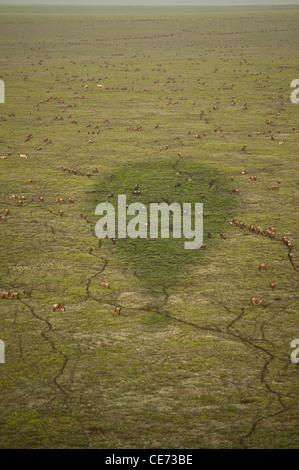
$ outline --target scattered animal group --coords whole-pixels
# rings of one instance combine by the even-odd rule
[[[276,235],[276,231],[274,227],[269,227],[264,230],[258,225],[251,224],[248,229],[250,232],[255,233],[266,236],[271,239],[275,239]],[[284,235],[282,238],[283,243],[288,247],[289,252],[288,257],[293,267],[294,267],[292,249],[292,244],[290,240]],[[243,229],[247,228],[246,223],[235,220],[231,220],[233,221],[228,222],[228,225],[234,225]],[[253,297],[251,300],[251,304],[257,306],[255,305],[260,305],[263,301],[263,299],[259,297]],[[267,271],[270,267],[269,263],[262,263],[258,266],[260,271]],[[272,281],[269,286],[273,291],[276,286]]]
[[[16,292],[11,293],[3,291],[4,292],[0,292],[0,299],[19,299],[19,294]]]
[[[276,239],[276,230],[271,226],[264,230],[258,225],[251,224],[248,228],[250,232],[265,236],[271,239]],[[60,103],[59,107],[63,113],[69,107],[76,106],[76,104],[70,105],[65,105],[61,97],[55,97],[51,96],[44,100],[36,104],[36,111],[39,111],[40,105],[55,99]],[[288,257],[293,266],[292,242],[283,236],[283,242],[289,249]],[[0,298],[12,299],[19,298],[18,293],[0,292]],[[262,136],[268,134],[269,139],[276,140],[270,128],[268,131],[262,130],[257,131],[257,136]],[[82,175],[79,170],[63,166],[62,171],[77,175]],[[222,127],[217,126],[214,130],[215,134],[223,139],[226,138]],[[234,225],[243,229],[247,229],[246,223],[234,220],[228,225]],[[19,207],[24,202],[25,196],[10,195],[10,199],[17,199]],[[202,137],[207,137],[207,132],[203,132],[194,134],[200,146]],[[127,131],[139,131],[143,130],[143,125],[134,126],[127,126]],[[251,300],[252,305],[260,305],[264,300],[260,297],[253,297]],[[89,178],[98,173],[98,169],[93,167],[92,171],[88,171],[83,174]],[[53,305],[53,311],[58,310],[64,312],[66,307],[59,303]],[[258,266],[260,271],[267,271],[270,267],[269,263],[262,263]],[[275,184],[269,186],[269,190],[274,191],[279,190],[280,180]],[[4,215],[0,216],[0,221],[5,222],[9,213],[8,209],[4,209]],[[137,184],[132,193],[135,196],[141,195],[141,189]],[[88,131],[88,134],[100,134],[101,132],[97,126],[92,130]],[[66,117],[73,126],[79,123],[70,115]],[[214,106],[208,112],[219,110],[218,104],[221,102],[217,100]],[[109,284],[105,282],[98,282],[101,287],[109,289]],[[115,306],[114,315],[120,315],[121,307]],[[47,136],[42,140],[46,144],[52,144],[52,142]],[[25,138],[25,142],[30,142],[32,138],[32,134],[28,134]],[[177,101],[173,102],[167,97],[167,105],[180,103]],[[201,109],[200,120],[205,119],[205,111]],[[249,176],[248,181],[257,181],[257,176]],[[86,84],[82,84],[84,91],[88,92],[90,87]],[[230,194],[239,194],[239,189],[233,188]],[[160,151],[169,150],[168,144],[161,148],[159,143]],[[65,201],[60,197],[56,197],[56,202],[60,204]],[[23,153],[18,156],[22,159],[27,160],[27,154]],[[75,95],[73,99],[85,99],[85,96]],[[74,203],[74,198],[68,197],[65,202]],[[246,101],[243,105],[243,111],[248,110],[248,104]],[[55,116],[53,120],[65,120],[62,116]],[[175,79],[169,78],[166,84],[175,83]],[[44,201],[44,196],[38,196],[37,199],[40,203]],[[227,236],[222,232],[219,237],[225,241]],[[234,95],[232,98],[232,106],[236,106],[236,99]],[[244,144],[240,150],[245,153],[248,149]],[[30,297],[30,291],[24,290],[25,297]],[[179,89],[177,88],[170,90],[174,92],[183,91],[183,88]],[[6,159],[10,152],[6,155],[0,156],[1,161]],[[269,125],[273,124],[273,120],[267,120],[265,124]],[[64,212],[59,208],[58,215],[62,217]],[[285,139],[278,142],[279,147],[285,143]],[[86,215],[80,212],[80,218],[86,219]],[[33,184],[37,181],[30,179],[27,184]],[[273,290],[276,286],[271,282],[269,287]],[[231,84],[231,87],[227,86],[223,89],[233,89],[234,84]],[[141,89],[140,92],[146,92],[151,91],[148,89]],[[87,143],[93,144],[95,140],[89,139]],[[176,183],[174,187],[179,188],[182,183]],[[110,119],[105,118],[103,122],[108,124]],[[105,87],[101,84],[95,86],[102,89]],[[113,193],[110,193],[107,198],[115,197]],[[38,145],[36,150],[42,150],[42,146]],[[160,124],[156,123],[155,129],[159,129]],[[111,237],[111,242],[115,245],[115,239]],[[121,90],[130,91],[126,86]],[[248,137],[252,137],[252,132],[248,132]],[[72,81],[79,76],[73,75]],[[180,100],[185,101],[186,97],[181,97]],[[113,173],[107,178],[114,178]],[[181,159],[181,151],[177,155]],[[217,67],[213,73],[217,73],[218,69]],[[91,128],[91,123],[85,127]],[[211,234],[209,231],[208,238],[211,238]],[[42,120],[39,116],[35,119]],[[186,178],[186,181],[191,181],[191,179]],[[27,75],[23,78],[27,81]],[[271,99],[277,99],[275,95]],[[282,115],[278,111],[277,116]],[[188,135],[191,135],[191,131],[188,131]],[[158,138],[154,141],[158,144]],[[246,174],[246,171],[242,171],[242,174]],[[205,244],[201,248],[206,249]],[[235,178],[231,176],[232,182]],[[117,86],[111,89],[118,89]],[[94,110],[95,114],[99,110]],[[1,120],[6,120],[3,116]],[[80,129],[76,129],[79,134]],[[91,81],[95,78],[89,78]],[[105,88],[109,90],[110,86]],[[185,143],[180,142],[182,146]],[[201,198],[204,199],[204,193]],[[12,147],[8,146],[9,150]],[[256,85],[259,87],[262,85]]]

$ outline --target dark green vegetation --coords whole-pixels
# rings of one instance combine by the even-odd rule
[[[290,342],[298,336],[298,162],[298,106],[290,102],[290,82],[298,76],[298,9],[277,10],[141,9],[40,9],[0,7],[1,73],[6,85],[6,104],[0,104],[0,155],[1,188],[1,216],[6,207],[10,212],[1,224],[0,291],[19,292],[19,300],[0,299],[0,337],[6,344],[6,364],[0,364],[1,415],[0,420],[0,447],[190,448],[207,447],[298,447],[298,366],[290,362]],[[120,194],[127,192],[129,202],[135,200],[131,193],[135,183],[142,187],[141,202],[203,202],[206,216],[204,228],[206,250],[183,253],[175,242],[118,240],[100,242],[94,235],[96,205],[106,200],[109,193]],[[275,240],[248,231],[249,224],[276,228]],[[291,239],[293,259],[291,264],[281,236]],[[247,230],[227,223],[233,219],[246,222]],[[52,311],[53,303],[64,304],[66,312]],[[261,306],[251,306],[251,297],[263,297]],[[259,271],[259,263],[270,263],[269,271]],[[115,305],[122,306],[121,316],[113,316]],[[21,205],[9,195],[26,196]],[[61,170],[61,166],[77,170],[76,174]],[[109,290],[99,286],[100,281],[109,283]],[[22,290],[31,290],[31,297],[26,297]]]
[[[194,203],[204,202],[204,236],[208,237],[208,233],[220,233],[224,222],[234,215],[234,209],[237,200],[230,195],[227,175],[222,175],[215,168],[211,169],[188,160],[169,162],[167,158],[163,161],[157,161],[124,167],[113,173],[114,177],[112,181],[99,183],[99,190],[95,195],[94,208],[98,201],[105,201],[108,194],[127,194],[127,204],[134,202],[141,202],[147,211],[147,220],[150,224],[150,210],[149,206],[151,202],[166,203],[178,202],[183,210],[183,203],[192,203],[192,212],[191,217],[193,230],[195,217]],[[135,271],[135,276],[152,292],[157,290],[163,294],[165,288],[169,287],[178,281],[183,282],[187,275],[187,269],[190,264],[203,264],[206,253],[205,246],[201,251],[184,249],[185,238],[173,239],[172,234],[172,217],[170,217],[170,239],[161,239],[160,229],[158,239],[149,239],[150,230],[148,227],[148,239],[136,240],[128,239],[119,239],[116,246],[119,257]],[[137,182],[141,189],[141,196],[131,195]],[[117,218],[118,202],[116,197],[109,202],[114,203]],[[127,216],[127,222],[133,217]],[[182,229],[184,221],[182,216]]]

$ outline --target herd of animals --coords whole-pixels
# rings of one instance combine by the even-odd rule
[[[251,225],[247,228],[250,232],[274,239],[277,237],[274,227],[268,227],[265,231],[259,226]],[[59,105],[63,112],[72,105],[65,106],[61,97],[55,97],[51,96],[35,105],[37,113],[39,111],[40,105],[54,100],[58,101]],[[293,263],[292,244],[285,236],[281,239],[288,249],[288,258],[295,270],[296,268]],[[4,292],[0,292],[0,299],[18,299],[20,294]],[[277,140],[270,129],[264,131],[257,129],[257,135],[263,135],[268,136],[273,141]],[[20,207],[25,199],[24,195],[10,194],[10,200],[17,200],[17,203]],[[70,167],[62,166],[61,170],[73,175],[82,174],[80,171]],[[56,203],[61,204],[65,202],[71,204],[75,203],[74,198],[70,197],[64,199],[61,197],[56,197]],[[227,223],[244,229],[247,229],[246,223],[234,220]],[[263,301],[262,297],[251,297],[251,305],[255,306],[260,305]],[[4,208],[4,214],[0,216],[0,222],[6,222],[9,216],[9,208]],[[144,127],[140,124],[135,127],[131,125],[127,127],[127,131],[143,131]],[[277,179],[277,184],[273,184],[267,188],[271,191],[278,191],[282,182]],[[219,134],[222,139],[226,138],[223,127],[215,127],[214,132]],[[64,312],[65,308],[61,303],[53,304],[53,311],[59,311]],[[90,171],[88,171],[84,174],[89,178],[99,172],[97,168],[94,168]],[[267,271],[270,267],[268,263],[262,263],[258,266],[260,271]],[[88,134],[95,135],[101,133],[98,124],[93,130],[89,130]],[[141,195],[140,185],[136,185],[132,193],[134,195]],[[196,139],[207,138],[208,134],[206,131],[201,134],[195,134]],[[72,125],[77,125],[78,121],[74,120],[71,114],[67,117]],[[102,281],[98,283],[100,287],[109,289],[109,284]],[[231,189],[231,195],[237,195],[241,192],[236,188]],[[46,137],[43,140],[45,144],[53,144],[52,140]],[[115,315],[120,313],[122,307],[116,306],[114,312]],[[41,203],[45,201],[44,196],[40,195],[36,199]],[[33,138],[32,134],[28,134],[24,140],[28,142]],[[21,153],[19,157],[24,160],[29,159],[25,153]],[[62,218],[64,214],[63,209],[58,209],[57,214]],[[169,146],[168,144],[160,148],[160,152],[168,150]],[[205,112],[203,109],[200,114],[200,120],[205,119]],[[253,181],[257,181],[257,176],[249,176],[248,180]],[[1,160],[7,159],[7,155],[11,155],[10,151],[5,155],[0,156]],[[243,111],[248,110],[248,104],[246,101],[243,105]],[[236,99],[233,95],[231,106],[236,106]],[[85,99],[85,96],[75,95],[74,99]],[[29,179],[27,184],[34,184],[37,182],[33,179]],[[285,144],[285,140],[278,140],[278,146]],[[55,116],[53,120],[63,120],[62,116]],[[268,127],[273,123],[273,121],[267,119],[266,123]],[[220,108],[216,105],[220,103],[218,100],[213,108],[214,111]],[[221,239],[226,240],[226,235],[222,232],[220,235]],[[80,213],[80,219],[86,219],[86,214]],[[245,153],[247,149],[244,144],[240,150]],[[273,290],[275,286],[274,282],[270,282],[270,288]],[[88,85],[83,85],[85,92],[89,91]],[[154,129],[160,129],[160,124],[156,123]],[[106,196],[108,199],[115,196],[112,193]],[[72,80],[73,82],[79,75],[73,75]],[[88,81],[95,81],[95,77],[90,77]],[[97,88],[105,88],[102,84],[98,84]],[[94,140],[89,138],[88,143],[93,144]],[[174,79],[167,81],[167,83],[175,83]],[[41,144],[35,150],[42,150]],[[252,132],[248,132],[248,137],[252,137]],[[174,187],[180,187],[181,183],[177,183]],[[179,152],[177,157],[182,158],[181,152]],[[169,102],[167,104],[176,104],[179,102]],[[146,93],[149,89],[139,90]],[[108,178],[113,178],[115,175],[108,175]],[[109,119],[105,118],[104,121],[109,123]],[[125,86],[124,91],[130,91]],[[2,115],[1,120],[7,120]],[[91,123],[86,126],[91,129]],[[231,182],[235,178],[231,175]],[[212,235],[208,232],[208,239]],[[115,244],[115,239],[112,239],[112,243]],[[154,143],[159,143],[157,138]],[[246,170],[241,172],[246,175]],[[206,195],[201,195],[203,200]],[[111,87],[105,87],[108,91]],[[36,119],[41,120],[40,115]],[[80,128],[76,132],[81,133]],[[189,130],[188,135],[193,134]],[[248,64],[245,59],[243,63]],[[28,77],[24,77],[25,82]],[[276,95],[271,98],[276,99]],[[94,110],[95,114],[99,110]],[[282,113],[277,113],[278,117]],[[279,135],[282,130],[278,130]],[[278,96],[282,98],[283,94]],[[181,98],[183,101],[187,98]],[[203,244],[202,248],[206,248]],[[9,145],[8,149],[12,148]],[[177,89],[172,91],[178,91]],[[179,142],[183,145],[183,142]]]
[[[233,220],[228,222],[228,226],[235,226],[243,229],[247,229],[252,233],[258,234],[273,239],[277,239],[276,231],[274,227],[270,227],[263,229],[259,226],[252,224],[249,227],[242,221]],[[293,262],[292,243],[286,236],[282,236],[282,243],[288,248],[288,257],[294,269],[296,268]],[[19,299],[19,293],[2,291],[0,294],[0,299]],[[251,306],[257,306],[263,303],[263,297],[251,297]],[[64,199],[60,197],[56,197],[55,201],[59,204],[66,202],[73,204],[75,200],[71,197]],[[25,199],[25,195],[10,194],[10,199],[17,199],[20,206]],[[60,303],[53,304],[53,311],[65,312],[66,308]],[[259,267],[259,271],[265,271],[267,272],[270,267],[269,263],[260,263]],[[4,208],[4,215],[0,217],[0,222],[5,222],[9,215],[9,208]],[[134,196],[141,194],[140,186],[136,185],[132,193]],[[62,170],[70,173],[77,174],[77,170],[70,168],[62,167]],[[99,286],[103,288],[109,289],[109,283],[100,281]],[[121,306],[115,306],[114,315],[120,315],[121,310]],[[31,292],[25,288],[23,292],[26,297],[31,297]],[[273,291],[276,286],[274,283],[270,281],[270,287]],[[234,188],[231,192],[231,194],[238,194],[239,190]],[[256,181],[258,177],[254,176],[251,176],[247,179]],[[226,235],[222,232],[219,238],[226,240]],[[45,198],[42,196],[38,196],[38,201],[43,202]],[[57,212],[59,216],[63,216],[63,212],[60,208]],[[34,184],[36,180],[28,180],[28,184]],[[86,219],[86,214],[80,213],[81,218]],[[280,189],[273,185],[268,189]],[[20,157],[27,158],[26,154],[21,154]],[[98,173],[97,168],[93,169],[93,173]],[[107,198],[114,197],[112,193],[107,196]],[[211,232],[208,233],[208,238],[211,238]],[[281,185],[281,179],[276,182]],[[231,176],[231,181],[233,181],[235,177]],[[202,194],[201,198],[205,198],[205,194]],[[114,175],[109,175],[108,178],[114,177]],[[115,244],[115,239],[112,239],[112,243]],[[90,176],[89,171],[85,175]],[[240,173],[246,174],[245,170]],[[205,248],[204,244],[201,248]],[[157,128],[158,125],[154,126]]]
[[[269,227],[264,230],[259,226],[252,224],[247,228],[251,233],[255,233],[272,239],[276,239],[276,231],[274,227]],[[283,236],[282,239],[283,244],[288,248],[288,257],[294,269],[296,269],[293,260],[292,246],[292,242],[285,236]],[[227,223],[229,224],[227,225],[236,226],[242,229],[247,229],[246,223],[234,220]],[[263,303],[263,297],[251,297],[251,303],[254,307]],[[260,263],[259,267],[259,271],[267,271],[270,267],[270,263]],[[273,291],[276,287],[273,282],[270,282],[270,287]]]

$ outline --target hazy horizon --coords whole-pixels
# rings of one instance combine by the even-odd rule
[[[299,5],[299,0],[285,0],[287,1],[279,0],[85,0],[16,0],[0,0],[0,5],[56,5],[83,6],[87,5],[94,6],[152,6],[152,5],[157,6],[254,6],[277,5]]]

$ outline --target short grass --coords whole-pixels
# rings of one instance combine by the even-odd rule
[[[0,161],[0,209],[9,208],[9,214],[1,226],[0,290],[20,293],[20,300],[0,300],[0,338],[6,342],[6,363],[0,365],[1,414],[0,419],[0,448],[283,448],[298,447],[298,366],[290,362],[290,342],[298,336],[298,106],[290,102],[290,82],[298,76],[298,8],[251,9],[165,8],[145,9],[0,7],[1,75],[6,85],[6,103],[0,105],[0,154],[8,157]],[[183,240],[168,240],[99,240],[95,235],[95,207],[110,195],[127,194],[128,203],[140,201],[148,207],[149,202],[204,202],[204,250],[183,250]],[[276,229],[275,241],[227,224],[233,219]],[[289,261],[282,235],[292,240],[293,264]],[[263,305],[254,308],[250,302],[252,296],[264,297]],[[58,302],[67,307],[65,312],[53,312],[52,305]],[[26,196],[20,207],[10,194]],[[142,196],[131,195],[136,183],[141,186]],[[262,261],[271,264],[267,272],[257,269]],[[116,304],[122,308],[120,317],[112,315]],[[60,169],[64,166],[78,170],[76,175]],[[109,282],[110,289],[100,288],[99,281]],[[32,291],[31,298],[24,297],[24,288]],[[279,185],[279,190],[268,190],[271,185]],[[66,203],[68,197],[74,198],[74,204]],[[247,179],[256,174],[257,182]],[[19,159],[24,152],[29,159]]]

